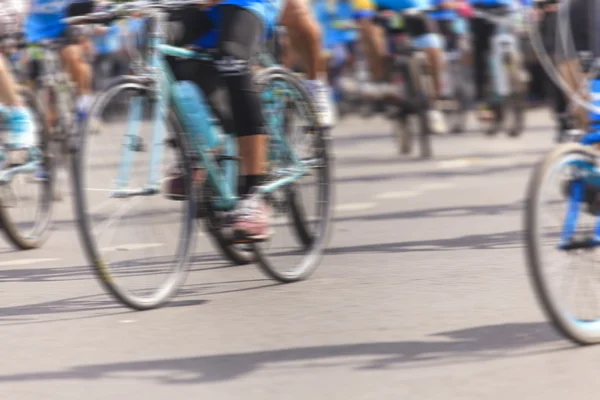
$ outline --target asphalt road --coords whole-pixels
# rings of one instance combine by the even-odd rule
[[[490,140],[474,130],[461,137],[435,138],[435,159],[427,162],[396,155],[388,121],[347,119],[335,130],[336,209],[332,238],[322,265],[309,281],[288,285],[275,284],[252,266],[231,267],[199,236],[198,256],[182,293],[163,309],[134,313],[114,302],[98,285],[84,259],[74,227],[70,200],[56,205],[53,235],[42,249],[15,253],[4,241],[0,243],[0,398],[9,400],[48,399],[261,399],[537,399],[592,398],[600,383],[596,376],[600,347],[577,348],[557,335],[545,321],[530,287],[523,255],[522,222],[523,197],[532,164],[552,146],[551,118],[545,111],[531,112],[525,136],[516,140],[502,136]],[[90,173],[100,181],[101,168]]]

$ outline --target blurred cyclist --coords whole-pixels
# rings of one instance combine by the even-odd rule
[[[18,85],[12,73],[8,60],[2,55],[0,55],[0,101],[3,105],[2,110],[4,120],[7,126],[8,134],[7,138],[2,138],[4,145],[10,149],[19,150],[34,145],[35,139],[35,129],[33,118],[20,95],[19,94]],[[2,25],[0,29],[2,36],[8,36],[14,34],[13,30],[16,29],[16,22],[24,10],[11,3],[5,11],[6,18],[0,22]]]
[[[488,65],[487,63],[491,40],[496,30],[496,25],[492,22],[484,18],[476,17],[471,19],[471,30],[473,41],[473,49],[475,77],[476,99],[478,103],[478,117],[482,120],[492,120],[494,116],[487,103],[486,92],[485,92],[488,81]],[[469,4],[473,7],[485,11],[508,11],[515,8],[519,8],[523,5],[532,5],[531,0],[469,0]]]
[[[26,39],[28,43],[34,43],[49,39],[56,39],[66,37],[68,26],[61,21],[66,17],[84,15],[93,11],[94,7],[94,1],[86,0],[31,0],[31,6],[24,24]],[[91,91],[91,68],[83,56],[83,49],[80,40],[68,42],[66,46],[61,49],[60,56],[69,74],[76,85],[78,97],[77,102],[78,115],[80,119],[84,119],[92,102]]]
[[[400,12],[410,10],[426,10],[431,8],[430,0],[353,0],[355,11],[355,16],[358,21],[361,36],[367,55],[371,72],[376,83],[370,91],[375,96],[386,96],[395,94],[396,88],[386,80],[385,67],[385,60],[387,56],[386,38],[383,29],[376,24],[373,20],[379,10],[389,10],[395,12]],[[432,70],[436,99],[441,95],[441,77],[444,66],[444,59],[442,45],[435,24],[425,13],[421,12],[413,15],[405,17],[407,31],[411,35],[414,45],[423,49],[427,56]],[[431,109],[429,117],[433,133],[445,133],[447,129],[444,118],[439,110]]]

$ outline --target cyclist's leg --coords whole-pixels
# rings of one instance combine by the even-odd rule
[[[291,44],[306,65],[308,77],[308,87],[311,91],[317,104],[319,121],[325,126],[330,126],[334,124],[335,120],[334,111],[331,102],[331,92],[326,84],[327,76],[327,67],[322,50],[321,30],[311,10],[307,0],[286,0],[284,8],[281,16],[280,23],[286,27]]]
[[[389,85],[386,80],[385,67],[385,58],[387,54],[387,50],[385,32],[384,28],[380,26],[374,21],[375,10],[362,10],[355,15],[357,22],[362,48],[366,57],[372,81],[376,83],[367,86],[367,90],[368,94],[375,97],[384,95],[391,92]]]
[[[427,56],[428,62],[432,71],[432,78],[434,85],[434,100],[439,99],[441,94],[442,78],[443,69],[445,66],[442,42],[436,28],[432,25],[432,21],[425,15],[410,17],[406,18],[406,25],[408,33],[413,37],[413,42],[416,47],[423,49]],[[428,113],[428,117],[431,129],[435,133],[442,134],[447,132],[448,130],[443,114],[432,105]]]
[[[268,214],[265,203],[251,196],[262,183],[267,164],[266,159],[268,143],[268,137],[263,117],[258,90],[255,86],[249,64],[251,58],[257,51],[264,29],[262,21],[249,10],[235,6],[222,5],[221,10],[221,22],[218,55],[215,61],[216,67],[228,90],[235,128],[238,138],[239,155],[241,159],[241,173],[243,181],[240,194],[242,198],[235,217],[234,230],[245,236],[255,239],[265,238],[268,234]]]
[[[444,66],[444,57],[442,44],[438,34],[434,21],[425,15],[419,15],[421,16],[409,17],[406,18],[407,29],[408,33],[412,36],[415,46],[423,49],[427,55],[429,63],[432,69],[432,77],[434,81],[435,91],[435,97],[439,98],[441,92],[442,78],[442,73]]]
[[[558,70],[567,85],[572,92],[582,99],[589,100],[587,95],[588,89],[585,84],[586,80],[582,67],[579,61],[577,51],[584,50],[589,50],[591,45],[591,40],[588,24],[587,6],[590,2],[586,0],[572,0],[570,11],[570,24],[571,28],[572,44],[559,39],[556,44],[556,60]],[[576,103],[572,104],[573,113],[581,129],[587,130],[589,119],[587,110]],[[561,22],[565,26],[567,21]]]
[[[6,108],[4,109],[10,133],[8,138],[7,143],[11,148],[24,148],[33,145],[35,141],[33,118],[24,103],[18,92],[18,85],[14,78],[7,61],[3,55],[0,55],[0,100]]]
[[[475,99],[479,106],[479,118],[487,120],[491,118],[492,116],[487,108],[486,89],[488,69],[488,64],[487,59],[490,47],[490,41],[493,30],[493,26],[485,20],[480,18],[473,18],[470,25],[472,30],[473,50],[473,64],[475,76]]]
[[[92,69],[85,56],[86,52],[91,46],[88,38],[83,37],[73,38],[72,43],[64,47],[60,53],[63,64],[76,86],[78,96],[77,105],[78,111],[83,118],[87,113],[92,101],[91,95],[92,91]],[[67,15],[71,17],[84,15],[92,12],[95,5],[95,1],[82,1],[71,3],[67,9]]]
[[[326,65],[322,52],[322,36],[321,29],[307,5],[303,0],[287,0],[282,13],[280,23],[287,28],[287,33],[291,44],[298,53],[305,65],[308,79],[313,80],[319,79],[326,80]]]

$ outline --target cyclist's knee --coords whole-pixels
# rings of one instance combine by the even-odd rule
[[[68,45],[62,49],[60,53],[62,58],[66,63],[71,64],[79,62],[81,59],[81,50],[79,45]]]
[[[288,28],[292,28],[303,25],[302,24],[312,20],[312,14],[310,8],[307,4],[307,0],[287,0],[285,5],[281,16],[280,23]]]
[[[290,36],[295,37],[301,37],[304,41],[320,43],[322,34],[320,25],[315,21],[312,15],[308,12],[301,12],[291,13],[281,20],[283,25],[287,28]],[[299,0],[292,0],[295,1]]]

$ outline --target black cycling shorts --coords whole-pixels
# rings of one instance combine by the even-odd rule
[[[439,20],[437,21],[440,34],[445,38],[446,44],[446,50],[457,50],[459,42],[460,36],[456,31],[455,26],[454,20]]]
[[[221,7],[222,14],[218,44],[214,61],[210,63],[191,60],[169,59],[169,63],[177,80],[190,80],[197,84],[205,94],[208,102],[221,122],[226,132],[244,136],[266,133],[258,90],[255,86],[249,63],[258,50],[258,45],[264,31],[261,20],[249,10],[235,6],[225,5]],[[180,26],[174,30],[178,33],[173,42],[176,47],[192,43],[212,29],[212,24],[206,13],[196,9],[171,14],[170,21]]]
[[[93,12],[95,5],[95,1],[75,1],[77,2],[72,2],[68,5],[67,10],[67,17],[73,17],[82,16]]]
[[[546,12],[540,26],[541,33],[546,51],[550,54],[554,56],[557,62],[562,62],[566,60],[577,58],[577,52],[584,51],[591,51],[597,54],[599,49],[597,45],[598,41],[596,38],[600,37],[595,28],[595,17],[600,9],[600,5],[594,5],[594,0],[570,0],[565,6],[561,6],[558,12]],[[568,14],[569,22],[561,20],[559,26],[558,19]],[[570,29],[561,34],[561,29]]]

